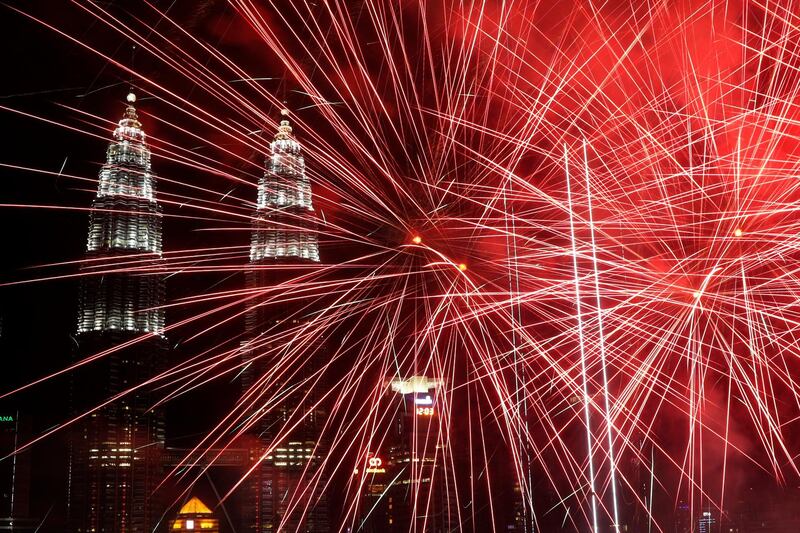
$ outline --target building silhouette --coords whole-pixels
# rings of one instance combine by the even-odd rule
[[[707,510],[703,511],[698,519],[698,533],[713,533],[715,521],[711,511]]]
[[[17,449],[31,437],[31,419],[23,417],[18,410],[9,410],[0,410],[0,452],[5,458],[15,454],[10,459],[0,462],[0,531],[34,531],[39,522],[30,517],[31,490],[31,470],[32,462],[30,449],[14,454]]]
[[[164,333],[164,279],[159,273],[162,253],[162,212],[155,195],[155,179],[151,172],[150,151],[134,105],[136,97],[131,93],[123,116],[115,129],[100,172],[97,193],[92,203],[86,253],[82,267],[77,332],[78,360],[97,355],[96,359],[79,367],[73,375],[72,408],[75,415],[86,414],[72,426],[68,496],[68,532],[151,533],[164,508],[152,494],[163,476],[161,457],[164,445],[164,420],[162,411],[151,409],[151,399],[146,392],[124,393],[156,374],[163,363],[166,352]]]
[[[242,351],[245,367],[242,378],[244,396],[254,398],[253,424],[250,429],[252,460],[259,462],[247,480],[244,531],[295,531],[320,533],[329,530],[329,508],[323,489],[325,482],[318,467],[325,449],[320,437],[324,413],[317,400],[319,362],[324,349],[321,340],[303,336],[304,327],[313,311],[289,293],[285,284],[318,264],[320,259],[310,181],[306,175],[302,147],[294,136],[288,120],[284,115],[266,158],[266,170],[258,185],[257,205],[253,216],[247,285],[252,295],[247,304],[245,342]],[[277,365],[283,365],[287,370],[278,381],[267,382],[262,378]],[[294,428],[287,434],[283,434],[284,428]]]
[[[692,514],[690,504],[681,499],[675,509],[674,516],[673,533],[690,533],[692,528]]]

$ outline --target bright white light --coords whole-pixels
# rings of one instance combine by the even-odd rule
[[[391,382],[391,387],[393,391],[398,392],[403,395],[413,393],[426,393],[438,387],[442,384],[441,381],[429,378],[425,376],[413,376],[405,380],[398,379]]]

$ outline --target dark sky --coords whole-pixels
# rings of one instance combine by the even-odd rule
[[[103,72],[103,65],[77,50],[63,45],[63,40],[2,5],[0,19],[0,36],[4,53],[0,54],[3,81],[0,87],[0,105],[25,112],[40,113],[52,118],[64,116],[55,103],[67,101],[77,103],[76,95],[81,89],[61,90],[86,87]],[[3,392],[64,366],[71,360],[71,334],[75,322],[77,285],[69,280],[0,288],[0,311],[2,319]],[[0,258],[0,274],[4,283],[38,277],[40,273],[26,268],[47,263],[80,259],[87,225],[86,213],[56,209],[2,208],[0,214],[5,246]],[[0,160],[3,164],[37,168],[57,173],[63,166],[66,173],[89,176],[96,171],[95,163],[102,155],[102,145],[65,130],[3,110],[0,114],[0,126],[4,131],[0,145]],[[76,184],[70,180],[7,168],[0,168],[0,197],[3,203],[86,206],[91,197],[74,190]],[[33,451],[36,496],[31,509],[35,516],[43,516],[54,504],[58,505],[66,487],[64,473],[65,439],[56,437]],[[59,380],[21,396],[5,400],[4,409],[19,409],[31,422],[35,434],[64,419],[67,414],[66,381]]]
[[[67,120],[67,115],[56,104],[98,105],[104,95],[90,101],[76,98],[103,70],[103,64],[77,49],[64,46],[63,39],[4,6],[0,22],[4,53],[0,57],[3,82],[0,91],[0,105],[23,112],[39,114],[54,120]],[[69,359],[69,338],[74,322],[76,285],[68,280],[2,288],[1,301],[3,321],[4,359],[15,371],[4,375],[4,389],[64,365]],[[46,263],[75,260],[81,257],[87,223],[86,213],[59,209],[3,208],[0,212],[6,245],[0,270],[4,283],[35,278],[46,272],[23,269]],[[35,168],[51,172],[90,176],[96,172],[96,164],[104,154],[102,144],[69,131],[2,109],[3,142],[0,148],[0,160],[4,164]],[[2,167],[0,174],[2,203],[62,206],[87,206],[91,196],[75,190],[77,185],[73,180]]]

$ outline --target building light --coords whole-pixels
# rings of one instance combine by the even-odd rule
[[[365,472],[369,474],[379,474],[387,472],[383,466],[383,462],[381,458],[377,456],[373,456],[368,458],[368,468],[365,469]]]
[[[120,251],[128,251],[152,253],[156,259],[161,257],[162,249],[161,236],[162,212],[156,201],[154,181],[150,167],[150,152],[146,145],[145,136],[133,105],[130,101],[126,111],[114,132],[114,139],[106,151],[106,161],[99,173],[97,194],[93,201],[87,240],[87,252],[95,254],[114,254]],[[143,278],[137,290],[139,300],[114,300],[103,295],[115,293],[127,294],[132,291],[123,287],[127,275],[105,280],[105,287],[99,288],[100,278],[85,279],[77,327],[79,333],[118,330],[162,335],[164,327],[163,292],[162,280],[155,277]]]
[[[433,399],[428,394],[427,396],[421,397],[416,397],[413,402],[417,405],[432,405],[433,403]]]
[[[394,380],[389,384],[394,391],[404,395],[414,393],[427,393],[431,390],[439,387],[443,384],[440,380],[432,379],[425,376],[413,376],[407,379],[400,379]]]
[[[270,154],[266,161],[265,173],[258,183],[257,210],[251,235],[250,258],[251,262],[257,262],[265,259],[296,258],[319,262],[319,246],[316,232],[305,228],[302,221],[298,224],[297,217],[292,217],[280,224],[275,224],[275,219],[281,217],[281,211],[286,208],[304,211],[310,215],[313,211],[311,185],[306,175],[302,148],[292,134],[292,128],[284,118],[281,122],[274,140],[270,145]]]

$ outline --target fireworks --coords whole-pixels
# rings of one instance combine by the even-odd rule
[[[170,284],[199,288],[167,302],[166,338],[183,338],[185,358],[141,385],[158,392],[160,405],[212,383],[242,378],[249,384],[228,412],[213,421],[187,458],[234,449],[268,419],[271,435],[261,459],[316,458],[307,486],[287,495],[286,513],[307,516],[317,493],[346,485],[339,524],[358,529],[385,502],[391,483],[374,478],[407,459],[411,480],[437,475],[446,495],[418,489],[412,498],[417,527],[425,529],[430,514],[459,529],[500,528],[515,486],[522,518],[535,530],[667,531],[682,499],[693,517],[710,508],[724,522],[747,469],[766,471],[777,485],[797,480],[796,422],[800,414],[798,272],[798,45],[797,20],[789,4],[752,2],[564,3],[271,2],[267,5],[231,0],[225,7],[208,5],[184,19],[149,5],[135,18],[88,1],[69,8],[113,35],[135,44],[149,67],[140,71],[114,57],[101,38],[73,35],[55,19],[27,16],[108,61],[139,87],[138,113],[159,133],[151,138],[153,157],[200,178],[195,182],[173,171],[158,177],[164,219],[205,233],[211,242],[185,248],[169,238],[157,267],[137,255],[80,265],[80,277],[122,272],[167,275]],[[274,131],[287,143],[293,130],[302,143],[307,179],[295,192],[260,180]],[[270,249],[280,239],[314,241],[313,262],[258,262],[260,284],[227,283],[229,276],[253,270],[253,250]],[[244,337],[235,327],[249,315],[282,308],[284,318]],[[61,112],[82,120],[73,130],[102,137],[103,119],[67,106]],[[209,468],[208,461],[188,460],[169,474],[188,486]],[[308,418],[319,415],[320,439],[283,445]],[[387,435],[400,424],[413,437],[405,450],[388,444]],[[30,282],[75,275],[76,264],[60,264]],[[296,195],[308,203],[306,211],[282,209],[282,199]],[[267,225],[258,249],[248,246],[249,231]],[[415,470],[414,457],[437,464],[433,471]],[[412,382],[429,384],[400,394],[393,386]],[[31,115],[32,119],[68,124],[63,117]],[[222,19],[236,31],[215,36]],[[194,276],[208,276],[214,283],[191,284]],[[227,495],[247,484],[244,476]]]

